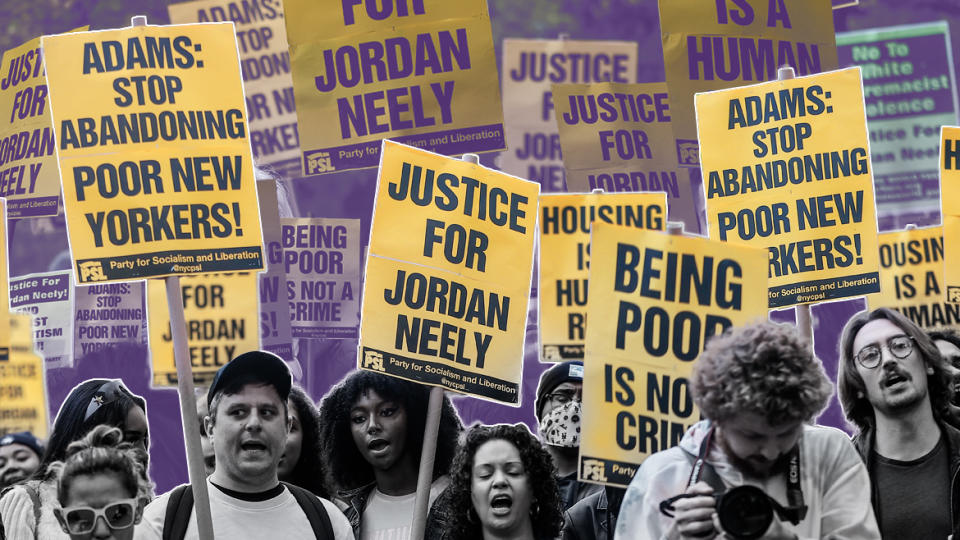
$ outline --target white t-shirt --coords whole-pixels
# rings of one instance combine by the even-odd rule
[[[361,518],[360,531],[360,540],[410,540],[416,493],[400,496],[393,496],[387,495],[374,488],[368,499]],[[442,476],[431,484],[428,508],[449,484],[449,477]]]
[[[215,538],[225,540],[253,540],[272,539],[314,540],[315,535],[306,516],[293,495],[286,489],[278,495],[264,501],[244,501],[227,495],[211,484],[208,479],[208,485]],[[135,540],[161,540],[167,504],[170,495],[169,491],[146,506],[141,523],[135,528]],[[352,528],[344,515],[333,503],[321,498],[322,503],[328,514],[336,540],[353,540]],[[192,512],[184,540],[199,540],[196,522],[196,512]]]

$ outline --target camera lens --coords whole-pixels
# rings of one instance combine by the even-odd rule
[[[726,533],[731,536],[738,539],[749,540],[760,538],[771,524],[773,517],[773,509],[766,494],[760,489],[754,486],[743,485],[732,489],[722,494],[717,503],[717,510],[720,523]]]

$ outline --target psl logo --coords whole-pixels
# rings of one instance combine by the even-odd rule
[[[678,162],[679,165],[685,167],[694,167],[699,165],[699,152],[697,140],[684,140],[678,139],[676,143]]]
[[[562,360],[558,346],[549,345],[551,346],[544,346],[544,361],[549,362],[561,362]]]
[[[310,155],[308,158],[308,173],[321,173],[336,170],[331,161],[330,154],[326,152],[318,152]]]
[[[365,350],[364,356],[363,367],[369,369],[382,372],[385,371],[383,364],[383,355],[379,352],[371,350]]]
[[[108,279],[103,273],[102,263],[98,261],[87,261],[78,264],[80,272],[80,282],[97,281],[102,281]]]
[[[947,294],[948,302],[955,303],[960,303],[960,287],[949,286],[951,287],[947,287]]]
[[[600,482],[607,482],[608,480],[605,474],[605,467],[603,461],[594,459],[585,459],[583,462],[583,479]]]

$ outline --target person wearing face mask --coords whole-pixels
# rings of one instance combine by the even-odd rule
[[[73,540],[133,540],[135,525],[141,521],[144,506],[148,499],[141,494],[153,490],[145,485],[149,482],[131,444],[123,442],[121,430],[101,424],[82,439],[69,445],[67,461],[50,466],[58,472],[58,497],[59,507],[54,508],[54,514],[63,531]]]
[[[5,435],[0,438],[0,490],[26,479],[38,469],[43,451],[41,442],[29,432],[19,432]]]
[[[499,424],[494,426],[478,425],[471,427],[451,466],[451,480],[444,511],[450,518],[447,524],[447,537],[459,540],[552,540],[558,536],[562,523],[561,502],[554,477],[552,459],[524,424]]]
[[[389,538],[409,539],[416,495],[421,449],[430,391],[430,387],[373,372],[359,370],[350,373],[323,398],[320,407],[320,428],[321,454],[333,487],[358,540]],[[447,472],[457,445],[457,439],[463,428],[460,419],[448,398],[444,396],[441,413],[429,501],[431,508],[448,484]],[[432,507],[427,522],[428,530],[443,530],[443,526],[436,523],[439,517]]]
[[[583,377],[583,363],[579,361],[567,361],[556,364],[541,375],[535,403],[535,413],[538,421],[541,440],[550,454],[556,467],[555,475],[561,498],[563,510],[567,510],[580,500],[603,491],[602,485],[577,481],[578,456],[581,437],[581,412]]]

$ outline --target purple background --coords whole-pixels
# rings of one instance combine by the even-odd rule
[[[639,82],[662,81],[664,76],[655,0],[611,0],[601,3],[585,0],[489,0],[495,43],[498,54],[504,37],[554,38],[563,33],[574,39],[613,39],[638,41],[641,51],[638,68]],[[132,391],[147,398],[151,435],[151,474],[160,493],[187,479],[177,396],[173,390],[151,390],[146,347],[127,344],[76,359],[74,367],[51,370],[47,375],[51,413],[55,414],[65,396],[76,383],[91,377],[121,377]],[[132,15],[146,14],[152,24],[167,24],[166,1],[148,0],[34,0],[30,2],[2,0],[4,24],[0,32],[0,49],[8,49],[44,33],[55,33],[89,23],[93,29],[127,26]],[[362,239],[368,237],[377,170],[370,169],[295,180],[294,215],[306,217],[360,218]],[[870,0],[835,13],[837,31],[949,19],[954,44],[960,43],[960,14],[952,0],[912,0],[908,2]],[[11,221],[11,276],[70,267],[63,217]],[[298,340],[296,346],[303,365],[304,378],[300,383],[317,399],[355,365],[356,340]],[[535,311],[528,325],[522,408],[515,408],[469,398],[454,398],[465,422],[525,422],[535,427],[532,403],[538,378],[544,367],[536,361]],[[851,315],[865,306],[859,299],[821,304],[813,308],[816,353],[823,361],[828,374],[836,375],[836,346],[841,328]],[[829,425],[845,425],[835,401],[819,421]],[[793,309],[772,313],[775,320],[793,321]],[[482,156],[483,163],[492,166],[493,155]],[[498,91],[493,80],[488,91]]]

